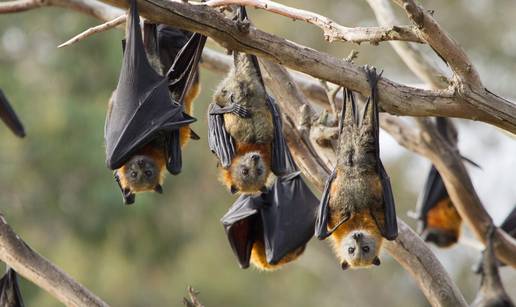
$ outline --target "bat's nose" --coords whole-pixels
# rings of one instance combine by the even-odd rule
[[[353,239],[357,240],[357,241],[362,238],[363,234],[362,236],[362,233],[356,233],[354,234],[353,235]]]
[[[260,158],[261,157],[257,154],[253,154],[251,157],[252,161],[256,163]]]
[[[143,167],[145,163],[143,159],[141,159],[137,160],[137,162],[138,166]]]

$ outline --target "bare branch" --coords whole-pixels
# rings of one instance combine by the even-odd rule
[[[189,285],[187,289],[189,298],[184,297],[183,300],[183,304],[188,307],[204,307],[204,306],[199,300],[196,296],[200,293],[194,289],[190,286]]]
[[[470,86],[476,88],[481,88],[482,86],[478,73],[464,51],[460,46],[435,20],[431,14],[412,0],[395,0],[393,1],[403,8],[413,23],[418,27],[421,36],[434,50],[450,67],[453,71],[457,80]]]
[[[368,27],[345,27],[324,16],[308,11],[291,7],[271,1],[265,0],[211,0],[205,3],[205,4],[211,7],[218,7],[239,4],[265,10],[274,13],[296,20],[301,20],[314,25],[322,29],[324,33],[324,37],[328,42],[338,41],[351,42],[359,44],[363,42],[369,42],[373,44],[377,44],[383,41],[394,40],[409,41],[421,43],[424,42],[417,36],[415,27],[411,26]]]
[[[13,13],[22,12],[41,7],[46,5],[45,1],[43,0],[19,0],[15,1],[12,1],[0,2],[0,13]]]
[[[108,305],[75,280],[31,249],[13,230],[7,223],[3,215],[0,213],[0,260],[8,265],[21,275],[48,292],[58,300],[67,306],[85,307],[90,306],[98,306],[107,307]]]
[[[121,16],[100,25],[90,28],[87,30],[75,36],[64,43],[60,44],[57,48],[65,47],[71,45],[84,39],[97,33],[100,33],[106,31],[124,23],[125,23],[126,19],[126,15],[121,15]]]
[[[202,33],[209,36],[228,49],[250,53],[308,74],[320,79],[332,82],[363,94],[368,92],[368,84],[362,69],[345,61],[329,55],[275,36],[259,30],[251,26],[248,32],[243,33],[239,27],[235,26],[234,22],[215,10],[207,6],[161,0],[141,0],[140,5],[140,12],[142,16],[156,23],[162,23],[193,31]],[[516,105],[503,99],[499,99],[490,95],[487,91],[471,93],[469,91],[459,95],[455,88],[444,90],[425,90],[404,86],[382,77],[378,86],[383,95],[381,110],[398,115],[458,117],[484,121],[509,131],[516,133]],[[102,0],[116,6],[125,8],[128,4],[123,0]]]

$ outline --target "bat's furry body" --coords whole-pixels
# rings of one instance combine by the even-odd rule
[[[340,134],[337,149],[337,162],[334,170],[327,182],[321,199],[316,230],[316,234],[321,240],[329,236],[336,254],[341,263],[342,269],[364,267],[380,264],[379,255],[384,237],[392,241],[397,235],[397,228],[394,204],[390,182],[380,159],[379,152],[378,100],[377,85],[380,76],[376,74],[376,70],[366,67],[366,72],[371,88],[371,95],[365,106],[362,120],[359,121],[353,94],[345,89],[345,100],[339,125]]]
[[[218,87],[214,95],[214,102],[221,107],[229,107],[233,104],[237,104],[241,108],[245,108],[251,116],[243,117],[234,113],[224,113],[224,127],[235,142],[236,154],[228,168],[222,168],[221,175],[221,180],[232,192],[249,193],[255,193],[266,188],[268,178],[271,173],[271,148],[274,136],[274,125],[270,108],[267,103],[267,94],[261,81],[261,77],[253,63],[250,55],[239,53],[235,55],[235,66]]]

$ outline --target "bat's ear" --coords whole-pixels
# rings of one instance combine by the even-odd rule
[[[163,189],[161,185],[159,184],[158,184],[154,187],[154,191],[160,194],[164,193],[163,192]]]
[[[339,134],[344,126],[356,126],[356,105],[353,93],[349,90],[344,88],[343,91],[343,101],[344,101],[341,113],[341,117],[339,121]]]
[[[342,270],[346,270],[350,267],[349,266],[348,262],[344,261],[341,263],[341,266]]]
[[[230,190],[230,191],[232,194],[236,194],[239,190],[235,185],[231,185]]]
[[[132,191],[128,188],[124,188],[123,191],[124,204],[129,205],[133,204],[135,201],[135,194],[131,192]]]
[[[378,259],[380,258],[376,256],[373,261],[373,263],[375,266],[379,266],[381,263],[380,259]]]

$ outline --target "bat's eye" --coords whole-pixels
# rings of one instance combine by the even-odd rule
[[[348,253],[351,254],[353,254],[355,250],[355,248],[353,247],[349,247],[348,249]]]
[[[241,171],[242,175],[247,176],[249,174],[249,170],[247,168],[243,168]]]
[[[130,174],[131,178],[136,178],[137,177],[137,173],[134,171],[133,170]]]
[[[153,174],[154,173],[150,170],[146,170],[145,173],[145,174],[147,177],[151,177]]]
[[[368,246],[365,246],[362,248],[363,252],[368,253],[370,249]]]

